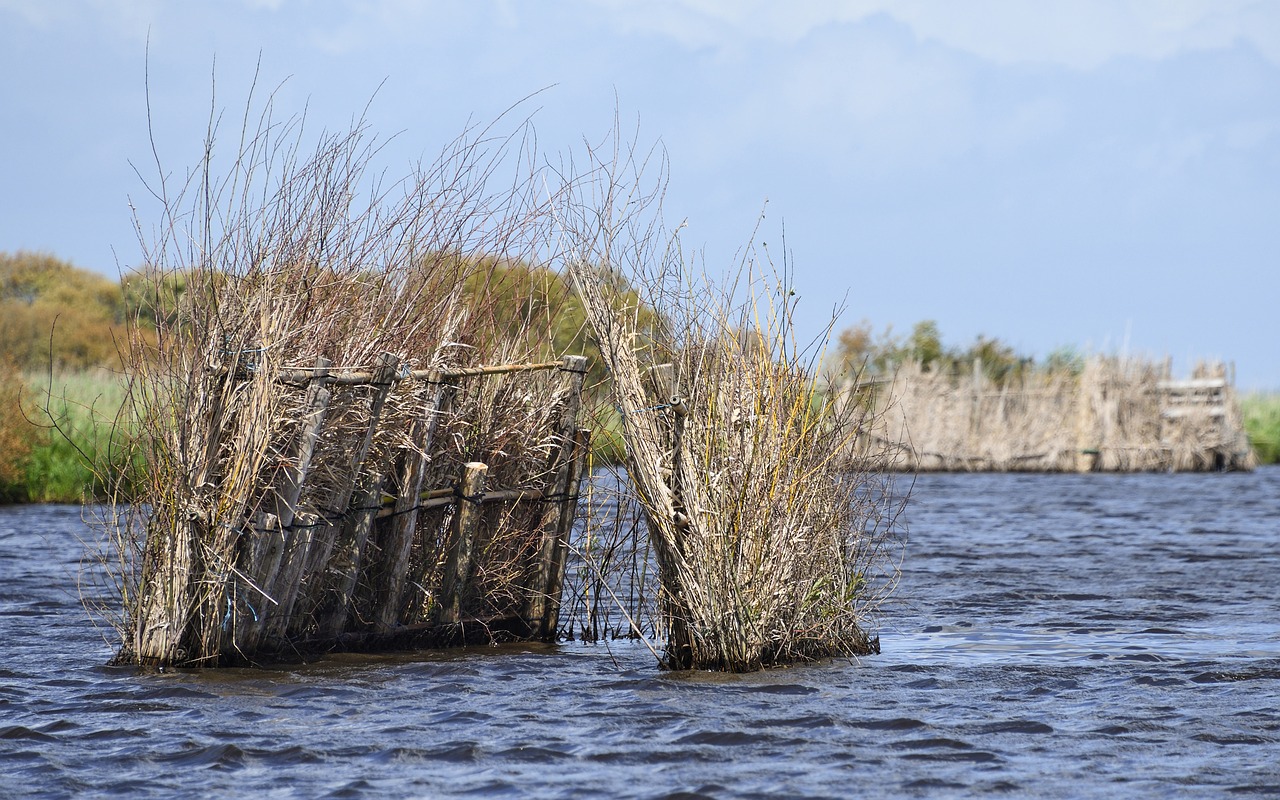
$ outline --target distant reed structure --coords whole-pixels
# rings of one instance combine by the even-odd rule
[[[912,361],[901,365],[893,374],[844,389],[844,402],[864,409],[868,416],[855,445],[860,456],[888,469],[915,471],[1137,472],[1251,470],[1257,463],[1247,438],[1231,368],[1224,363],[1200,363],[1188,380],[1173,380],[1170,363],[1131,357],[1090,356],[1078,372],[1029,370],[997,384],[983,373],[981,362],[974,362],[970,375],[927,370]]]

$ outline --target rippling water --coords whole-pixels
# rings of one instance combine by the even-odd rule
[[[373,797],[450,795],[692,797],[1033,795],[1043,797],[1280,796],[1280,468],[1244,475],[923,475],[915,485],[910,537],[898,598],[881,631],[883,655],[738,676],[660,673],[639,644],[496,648],[378,657],[338,657],[287,670],[154,673],[102,667],[112,650],[78,605],[75,586],[83,527],[78,509],[46,506],[0,509],[0,797],[149,796]]]

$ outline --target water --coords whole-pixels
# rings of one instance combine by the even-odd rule
[[[376,657],[335,657],[311,665],[267,671],[151,673],[102,666],[112,651],[78,606],[75,577],[83,528],[77,509],[50,506],[0,509],[0,796],[62,797],[149,796],[359,797],[493,795],[529,797],[1026,796],[1053,797],[1280,796],[1280,468],[1244,475],[924,476],[915,484],[910,541],[898,598],[882,630],[883,655],[739,676],[661,673],[640,644],[529,646]]]

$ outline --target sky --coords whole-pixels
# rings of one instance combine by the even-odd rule
[[[414,162],[431,160],[471,122],[492,120],[523,99],[544,151],[556,153],[607,133],[617,113],[668,154],[670,175],[664,215],[709,271],[729,268],[764,214],[759,239],[784,237],[793,267],[801,336],[818,334],[840,306],[838,329],[862,322],[904,333],[921,320],[935,320],[948,344],[966,346],[980,335],[999,337],[1027,355],[1043,356],[1060,347],[1172,358],[1179,374],[1199,359],[1229,359],[1244,390],[1280,390],[1280,4],[1277,0],[789,0],[421,0],[0,0],[0,251],[37,250],[113,276],[141,260],[130,203],[146,226],[157,219],[138,173],[153,160],[147,114],[163,164],[177,172],[197,161],[211,106],[242,108],[256,69],[281,112],[306,113],[309,125],[343,131],[363,110],[371,129],[390,140],[378,157],[387,173],[408,175]]]

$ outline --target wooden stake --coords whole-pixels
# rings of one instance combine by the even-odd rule
[[[332,556],[322,574],[329,579],[329,589],[318,598],[319,608],[318,637],[335,637],[345,629],[351,599],[358,581],[368,539],[380,502],[384,470],[380,464],[367,470],[368,455],[379,425],[386,398],[397,381],[400,360],[397,356],[388,353],[383,355],[376,374],[368,424],[357,465],[352,471],[353,479],[358,482],[361,490],[352,492],[344,519],[334,532],[335,540]]]
[[[555,545],[547,573],[548,578],[543,595],[545,599],[545,609],[539,622],[538,633],[544,641],[555,641],[558,633],[558,624],[571,535],[577,515],[581,477],[585,471],[590,447],[591,430],[579,429],[574,436],[572,465],[569,473],[569,481],[565,488],[565,498],[561,501],[554,539]]]
[[[459,490],[460,495],[452,526],[448,558],[444,572],[441,591],[441,602],[438,619],[440,623],[449,624],[460,622],[463,600],[472,567],[474,542],[482,516],[481,499],[484,492],[488,466],[480,462],[468,462],[464,468],[464,473]]]
[[[149,556],[144,560],[139,592],[142,598],[134,624],[134,648],[138,664],[165,666],[183,662],[189,655],[183,645],[197,602],[191,589],[197,549],[208,524],[207,515],[192,511],[185,519],[172,519],[169,530],[161,530],[153,523],[148,526],[146,547]],[[218,453],[221,446],[225,418],[235,411],[227,405],[233,384],[239,379],[244,352],[238,352],[235,365],[220,372],[208,396],[209,410],[208,434],[198,473],[192,479],[192,486],[200,486],[218,481]]]
[[[556,497],[568,498],[570,484],[576,485],[577,477],[574,473],[577,462],[575,450],[575,435],[581,403],[581,393],[587,367],[587,358],[582,356],[565,356],[562,369],[567,377],[564,402],[557,427],[556,437],[560,445],[548,461],[548,470],[553,476],[551,493]],[[554,574],[556,567],[556,554],[559,548],[560,523],[566,503],[562,500],[555,509],[547,508],[543,510],[538,527],[542,532],[540,543],[527,584],[529,590],[524,614],[533,635],[546,638],[555,634],[554,630],[548,631],[543,625],[547,616],[552,585],[559,582]],[[558,604],[559,592],[557,587],[555,600]]]
[[[313,523],[295,527],[298,516],[298,504],[327,415],[331,393],[325,382],[332,361],[322,356],[316,359],[304,403],[306,410],[282,488],[276,499],[276,510],[280,531],[280,555],[272,557],[276,564],[265,565],[262,578],[264,590],[278,602],[268,613],[263,613],[252,631],[246,635],[243,646],[244,653],[249,656],[255,651],[264,633],[276,636],[282,635],[288,624],[288,618],[297,597],[302,574],[312,547],[316,528]]]
[[[458,388],[455,383],[442,381],[438,375],[427,384],[434,387],[434,398],[422,417],[414,421],[411,436],[418,450],[406,453],[405,463],[401,476],[399,495],[392,510],[394,521],[383,548],[383,566],[384,584],[380,589],[381,596],[374,611],[375,631],[389,632],[399,624],[412,547],[416,531],[423,484],[441,419],[450,413]]]
[[[288,529],[292,524],[297,511],[297,506],[311,463],[328,408],[331,392],[325,384],[332,361],[322,356],[316,359],[304,403],[306,410],[292,460],[293,466],[286,471],[286,478],[278,496],[275,513],[282,529]]]

